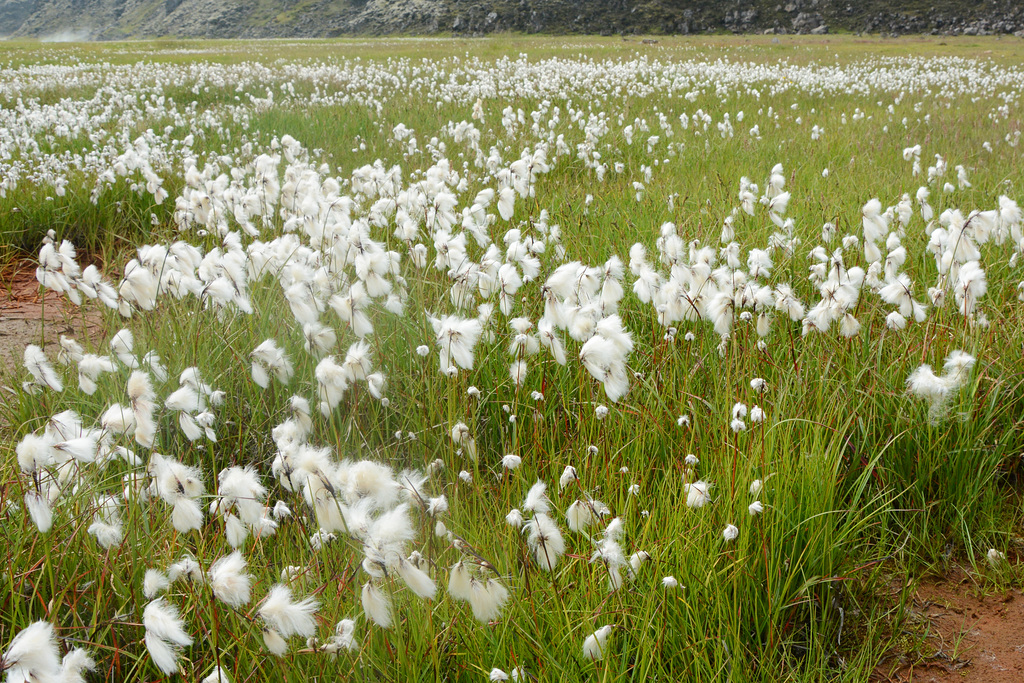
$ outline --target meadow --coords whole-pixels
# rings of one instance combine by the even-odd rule
[[[7,274],[30,261],[41,290],[59,292],[64,316],[102,320],[101,333],[72,339],[47,327],[0,376],[0,664],[10,682],[59,680],[662,681],[865,681],[882,673],[894,649],[914,657],[904,610],[915,582],[961,568],[983,592],[1020,585],[1024,304],[1021,117],[1024,41],[989,38],[736,37],[616,39],[495,37],[480,40],[424,38],[292,42],[0,43],[0,258]]]

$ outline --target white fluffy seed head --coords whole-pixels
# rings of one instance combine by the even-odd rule
[[[143,594],[148,599],[153,599],[160,593],[168,589],[170,585],[170,581],[167,575],[156,569],[148,569],[145,573],[143,581]]]
[[[14,638],[0,660],[0,669],[7,669],[7,681],[35,681],[58,680],[60,675],[60,663],[54,629],[50,623],[45,621],[37,621],[22,629]]]
[[[687,495],[686,505],[691,508],[701,508],[711,501],[710,491],[713,485],[704,480],[700,480],[691,484],[689,483],[683,485]]]
[[[52,527],[53,519],[53,512],[49,499],[45,496],[41,495],[35,491],[29,491],[25,494],[24,501],[30,517],[40,533],[44,534],[49,532]]]
[[[147,604],[143,614],[143,624],[148,635],[150,634],[159,639],[180,647],[186,647],[192,644],[192,638],[185,630],[183,620],[179,617],[179,613],[176,607],[161,597]]]
[[[211,567],[208,574],[212,591],[216,597],[230,606],[237,608],[249,602],[251,577],[245,572],[246,562],[239,551],[237,551],[217,560]]]
[[[272,588],[259,610],[259,614],[268,625],[285,637],[296,635],[307,637],[312,636],[316,629],[314,614],[318,608],[318,604],[315,599],[308,597],[298,602],[293,601],[291,588],[281,584],[276,584]]]
[[[607,646],[607,642],[612,630],[612,625],[607,625],[598,629],[585,640],[583,646],[583,654],[585,658],[595,661],[600,660],[604,657]]]
[[[179,671],[178,657],[179,649],[166,641],[162,640],[153,634],[147,631],[144,638],[145,644],[153,662],[165,675],[171,675]]]
[[[539,479],[529,490],[526,498],[523,504],[523,509],[529,511],[539,513],[546,513],[550,511],[550,502],[546,493],[546,484]]]
[[[371,582],[367,582],[362,589],[361,601],[364,611],[369,619],[382,628],[390,628],[392,621],[391,605],[387,596],[375,585]]]
[[[262,632],[265,645],[270,652],[276,656],[280,657],[286,655],[288,647],[287,643],[283,636],[277,631],[272,628],[265,627]]]
[[[555,521],[544,513],[538,513],[527,524],[528,534],[527,541],[529,546],[533,551],[536,562],[541,569],[549,572],[554,570],[560,557],[565,550],[565,544],[564,539]]]
[[[61,683],[85,683],[84,672],[95,670],[96,665],[94,660],[86,650],[79,648],[75,648],[66,654],[63,658],[61,666]]]
[[[19,465],[22,471],[27,474],[31,474],[52,464],[54,460],[53,446],[54,442],[52,437],[47,434],[40,435],[26,434],[16,447],[16,452]]]
[[[482,623],[487,623],[496,619],[500,616],[501,611],[508,599],[509,595],[507,588],[495,579],[491,578],[486,581],[480,580],[473,580],[469,598],[470,605],[475,618]]]
[[[403,559],[398,564],[397,570],[399,575],[414,594],[421,598],[429,600],[433,600],[436,594],[436,584],[424,570]]]

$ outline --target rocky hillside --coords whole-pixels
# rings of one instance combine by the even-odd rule
[[[779,0],[481,0],[0,0],[0,35],[87,39],[109,39],[159,37],[325,37],[353,34],[422,33],[483,34],[498,31],[537,33],[589,33],[593,34],[739,32],[820,33],[837,30],[854,32],[970,34],[1013,33],[1024,37],[1024,4],[1019,0]]]

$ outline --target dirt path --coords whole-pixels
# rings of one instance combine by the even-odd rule
[[[25,261],[9,268],[0,275],[0,377],[6,378],[21,365],[25,346],[29,344],[39,344],[41,338],[45,337],[45,350],[53,362],[61,334],[83,341],[100,330],[100,321],[96,314],[87,315],[83,318],[78,308],[66,301],[64,297],[48,290],[42,295],[34,274],[35,265]]]
[[[914,661],[907,655],[899,655],[878,668],[876,680],[909,683],[1021,683],[1024,679],[1024,597],[1019,589],[1011,589],[984,596],[974,582],[964,574],[958,574],[943,580],[925,582],[915,591],[913,603],[907,607],[912,621],[918,622],[925,635],[925,642]]]

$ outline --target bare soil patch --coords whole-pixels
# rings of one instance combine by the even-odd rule
[[[0,376],[7,375],[21,364],[25,346],[29,344],[39,344],[41,339],[45,339],[44,349],[53,361],[61,334],[70,336],[82,342],[98,333],[101,328],[99,315],[95,312],[86,313],[66,300],[64,296],[47,289],[43,294],[35,276],[35,264],[27,261],[12,265],[0,274],[2,285],[0,289]]]
[[[924,637],[924,643],[912,653],[899,653],[881,665],[876,672],[875,680],[904,683],[1019,683],[1024,680],[1024,597],[1018,587],[986,595],[966,574],[958,573],[942,580],[922,582],[908,607],[910,621],[918,625]]]

